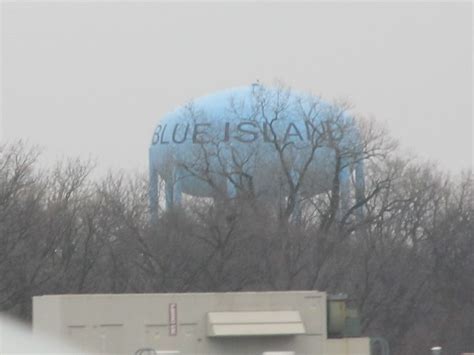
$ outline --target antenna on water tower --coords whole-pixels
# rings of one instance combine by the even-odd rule
[[[256,88],[260,86],[261,85],[259,79],[255,79],[257,80],[255,82],[251,84],[252,88],[252,94],[254,94]]]

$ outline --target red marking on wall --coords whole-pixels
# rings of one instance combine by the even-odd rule
[[[175,303],[170,303],[169,306],[169,335],[172,336],[176,336],[178,331],[177,320],[177,304]]]

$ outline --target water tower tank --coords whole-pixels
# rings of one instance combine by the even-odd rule
[[[296,182],[304,170],[300,193],[305,196],[312,196],[327,191],[331,188],[335,174],[340,174],[342,185],[350,180],[351,169],[358,168],[359,188],[363,187],[363,167],[358,155],[344,157],[342,164],[347,167],[339,171],[336,161],[335,140],[341,150],[358,152],[359,135],[353,119],[338,107],[311,96],[275,88],[267,88],[257,84],[224,90],[199,98],[168,113],[159,121],[153,135],[149,152],[150,176],[150,201],[152,210],[156,210],[158,205],[158,180],[163,178],[166,188],[166,203],[168,207],[180,202],[182,193],[198,197],[216,197],[219,193],[232,197],[246,189],[252,189],[256,197],[263,198],[286,194],[288,190],[288,176]],[[331,129],[331,125],[344,125],[344,137],[330,137],[326,133]],[[354,159],[354,164],[348,164],[347,159]]]

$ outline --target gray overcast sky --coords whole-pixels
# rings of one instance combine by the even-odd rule
[[[454,4],[409,2],[395,3],[153,3],[67,2],[46,3],[2,3],[2,99],[3,139],[24,138],[45,148],[44,158],[50,162],[60,156],[96,157],[101,168],[146,169],[147,151],[154,127],[163,114],[190,99],[229,87],[250,84],[257,78],[270,84],[279,79],[295,89],[311,91],[328,99],[347,98],[355,105],[357,112],[373,116],[386,125],[405,150],[439,162],[442,167],[455,171],[472,165],[472,11],[470,3]]]

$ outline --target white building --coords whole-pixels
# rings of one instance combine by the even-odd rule
[[[84,353],[133,354],[139,349],[150,348],[160,352],[187,354],[256,354],[283,352],[291,354],[346,355],[370,355],[370,339],[358,337],[343,338],[347,315],[344,301],[339,298],[328,303],[326,292],[314,291],[291,291],[285,292],[190,293],[174,294],[140,294],[54,295],[33,297],[33,327],[35,333],[47,333],[51,336],[75,343]],[[334,338],[328,337],[328,333],[340,335]],[[328,317],[328,304],[331,311]]]

